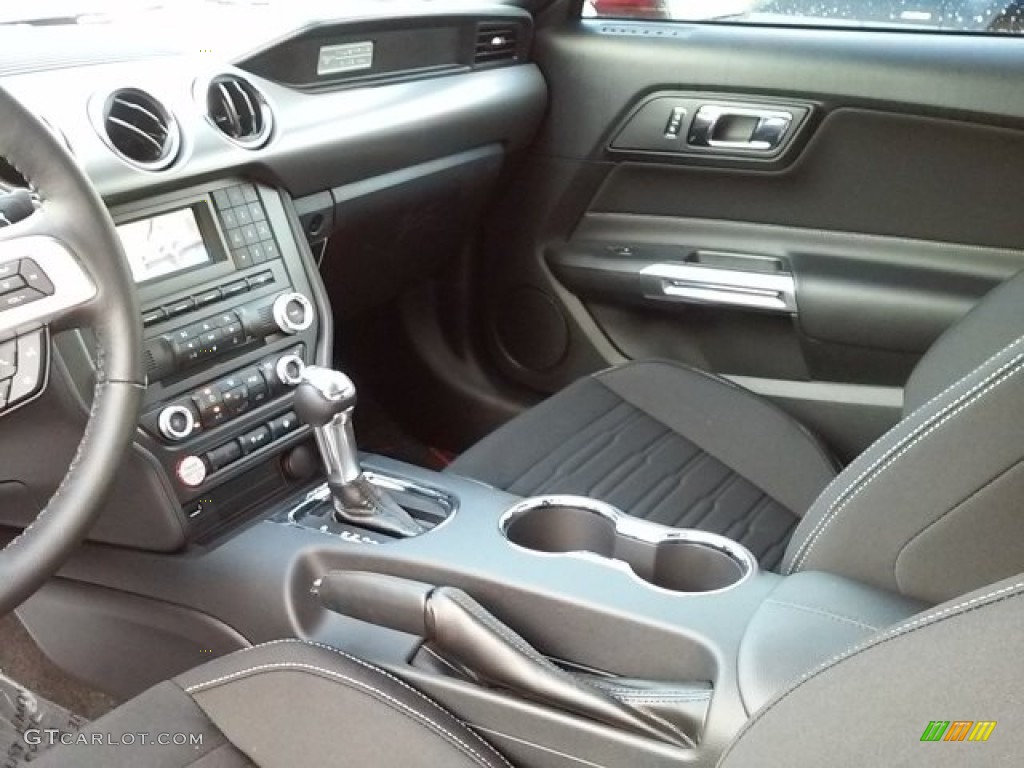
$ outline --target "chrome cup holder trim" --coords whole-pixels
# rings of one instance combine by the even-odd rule
[[[588,497],[565,494],[554,494],[527,498],[509,507],[499,518],[498,529],[509,545],[516,549],[536,556],[551,557],[568,557],[602,564],[627,573],[634,580],[649,588],[671,595],[713,595],[733,589],[743,584],[758,572],[758,561],[746,547],[721,535],[696,529],[679,529],[640,519],[629,515],[609,503]],[[743,572],[739,579],[726,586],[709,590],[687,591],[671,589],[657,585],[639,575],[629,562],[586,550],[576,550],[560,552],[546,552],[521,545],[509,538],[509,530],[516,521],[531,512],[553,507],[567,507],[590,513],[613,524],[615,535],[657,547],[662,544],[677,542],[693,544],[720,552],[734,560]]]

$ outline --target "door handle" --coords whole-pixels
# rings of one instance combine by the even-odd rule
[[[783,272],[773,274],[707,267],[688,264],[667,262],[650,264],[639,270],[641,276],[657,278],[660,282],[661,298],[683,302],[762,310],[796,315],[797,310],[795,281],[791,273]]]
[[[790,110],[722,105],[702,105],[693,118],[687,140],[690,146],[705,147],[722,150],[750,150],[768,153],[781,145],[794,121],[794,115]]]

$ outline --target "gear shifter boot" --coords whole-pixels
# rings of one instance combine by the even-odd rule
[[[332,492],[336,520],[372,530],[401,537],[413,537],[421,534],[426,530],[384,491],[374,485],[361,473],[357,479],[347,483],[329,483]]]

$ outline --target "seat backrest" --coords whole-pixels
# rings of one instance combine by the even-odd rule
[[[1024,664],[1024,578],[1019,576],[923,613],[854,647],[807,674],[759,710],[730,745],[719,763],[719,768],[760,768],[783,765],[789,768],[919,766],[934,768],[970,766],[1020,765],[1024,757]]]
[[[908,413],[900,422],[842,471],[809,508],[786,550],[782,572],[823,569],[935,604],[1024,570],[1024,416],[1024,273],[1001,285],[937,342],[913,374],[907,388]]]

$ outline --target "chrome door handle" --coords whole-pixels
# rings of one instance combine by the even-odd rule
[[[690,146],[729,150],[750,150],[768,152],[777,148],[781,145],[794,121],[794,114],[786,110],[722,105],[704,105],[699,108],[693,119],[687,141]]]
[[[666,262],[647,265],[639,271],[642,276],[657,278],[660,282],[661,298],[683,302],[726,306],[793,314],[797,312],[795,279],[789,272],[765,273],[707,267],[680,263]]]

